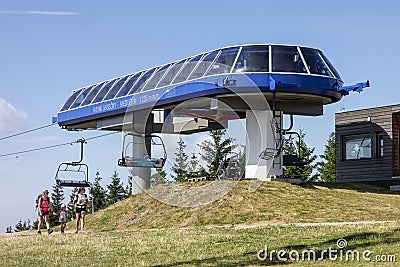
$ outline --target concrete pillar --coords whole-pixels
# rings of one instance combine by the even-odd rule
[[[146,168],[132,167],[132,195],[134,195],[142,192],[150,187],[151,168]],[[133,157],[138,158],[143,158],[147,155],[151,157],[151,137],[139,137],[135,136],[133,146]]]
[[[274,135],[272,130],[271,123],[273,116],[271,111],[254,110],[256,111],[246,111],[246,157],[245,178],[261,180],[269,180],[271,176],[279,176],[283,175],[282,162],[282,153],[274,159],[268,160],[260,159],[259,157],[260,153],[268,147],[270,148],[274,148]],[[276,120],[278,121],[279,126],[282,125],[282,117],[280,112],[276,112],[277,116]]]

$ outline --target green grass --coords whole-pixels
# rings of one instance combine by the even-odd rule
[[[319,253],[330,247],[336,250],[336,241],[340,238],[345,238],[348,243],[347,249],[363,251],[367,249],[373,251],[371,258],[381,254],[395,256],[398,264],[400,260],[400,195],[383,188],[358,184],[310,184],[299,186],[275,182],[266,182],[254,191],[248,191],[252,182],[240,181],[229,193],[209,204],[190,208],[172,206],[163,203],[151,196],[155,194],[174,200],[186,201],[186,196],[181,189],[196,187],[196,201],[207,202],[207,198],[216,194],[215,188],[209,188],[210,183],[172,185],[158,187],[120,202],[87,217],[86,233],[80,234],[72,234],[73,223],[69,223],[67,235],[54,234],[38,236],[34,231],[0,235],[0,266],[137,266],[248,266],[271,265],[306,266],[398,266],[392,262],[354,262],[332,261],[325,256],[323,261],[313,262],[304,261],[294,262],[279,261],[275,256],[272,261],[260,261],[257,257],[258,252],[268,246],[269,249],[289,251],[295,249],[299,252],[312,249]],[[383,221],[378,223],[353,225],[342,224],[328,225],[300,226],[300,223],[359,222],[362,221]],[[218,184],[218,188],[224,188],[225,184]]]
[[[150,194],[144,193],[131,197],[104,210],[98,212],[93,216],[88,216],[87,227],[99,231],[105,231],[123,229],[134,229],[194,227],[209,225],[268,224],[359,221],[390,221],[399,219],[400,209],[400,194],[391,192],[385,188],[356,184],[310,184],[299,186],[276,182],[265,182],[253,192],[249,191],[250,181],[241,181],[227,194],[214,202],[206,205],[190,208],[172,206],[162,203],[151,196],[157,188],[148,190]],[[192,185],[184,184],[183,187]],[[205,196],[209,193],[205,190]]]
[[[347,249],[363,251],[368,249],[372,251],[371,259],[380,254],[396,256],[397,264],[400,260],[399,248],[400,240],[400,223],[382,223],[373,225],[358,225],[306,227],[261,227],[249,229],[221,228],[162,229],[154,230],[134,230],[99,232],[87,232],[83,234],[49,235],[38,236],[34,233],[13,234],[0,236],[0,260],[1,266],[144,266],[257,266],[267,264],[271,265],[310,266],[310,262],[306,261],[292,262],[279,261],[275,256],[272,261],[260,261],[257,257],[257,252],[268,246],[269,250],[295,250],[300,251],[313,249],[318,253],[330,247],[336,249],[336,240],[344,237],[348,243]],[[312,262],[312,266],[373,266],[373,263],[363,261],[357,262],[332,261],[325,257],[322,261]],[[378,263],[378,266],[396,266],[394,262]]]

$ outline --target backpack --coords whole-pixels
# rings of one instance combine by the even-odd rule
[[[36,199],[36,205],[35,209],[38,209],[39,201],[42,197],[43,195],[44,194],[39,194]]]

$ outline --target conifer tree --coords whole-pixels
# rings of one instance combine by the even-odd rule
[[[75,218],[75,208],[73,202],[75,198],[77,191],[78,193],[78,188],[74,188],[72,191],[70,196],[69,197],[69,201],[67,205],[67,217],[72,219]]]
[[[126,187],[126,191],[127,193],[126,198],[127,198],[132,195],[132,186],[133,178],[132,169],[130,169],[129,172],[128,179],[128,183]]]
[[[162,169],[158,169],[156,173],[154,173],[151,177],[151,187],[153,187],[159,184],[165,184],[167,183],[166,178],[167,173]]]
[[[323,160],[317,163],[317,167],[320,179],[326,182],[335,182],[336,178],[336,158],[335,137],[335,133],[333,132],[331,133],[330,133],[329,137],[325,146],[324,154],[319,157]]]
[[[15,226],[15,230],[13,231],[18,232],[23,231],[22,219],[21,221],[21,218]]]
[[[29,219],[26,221],[25,219],[22,223],[22,219],[20,219],[16,225],[14,230],[15,232],[19,232],[29,230],[33,229],[32,228],[32,227],[31,223]],[[10,226],[8,230],[7,228],[7,232],[9,230],[11,233],[12,231],[12,227]]]
[[[55,213],[58,213],[61,208],[61,204],[62,205],[65,198],[64,196],[64,192],[62,187],[56,184],[53,187],[53,191],[51,195],[52,203],[53,208]],[[53,226],[54,226],[58,225],[58,216],[53,215],[51,211],[49,214],[50,221],[50,225]]]
[[[118,171],[114,171],[113,175],[112,175],[110,184],[106,186],[108,190],[107,197],[107,205],[110,205],[125,199],[127,195],[127,193],[121,181],[117,172]]]
[[[227,131],[224,129],[219,129],[217,130],[211,130],[209,133],[211,140],[203,140],[199,145],[201,151],[201,158],[206,161],[209,175],[215,177],[220,163],[223,158],[225,154],[229,153],[237,147],[237,145],[233,144],[234,138],[223,138]]]
[[[190,158],[189,165],[189,171],[192,172],[196,172],[198,171],[198,167],[199,163],[198,159],[195,153],[193,151],[192,154]]]
[[[312,173],[316,165],[317,164],[313,164],[317,157],[314,153],[315,148],[309,148],[305,142],[305,138],[306,134],[301,128],[299,132],[300,139],[296,139],[291,136],[285,141],[284,148],[284,154],[298,154],[299,160],[306,163],[304,167],[296,166],[288,166],[284,167],[284,174],[288,176],[300,176],[304,177],[304,180],[307,181],[315,180],[317,178],[314,176],[312,176]]]
[[[187,180],[188,168],[188,156],[185,152],[186,145],[182,139],[180,138],[178,142],[178,146],[175,153],[174,152],[175,157],[174,162],[172,168],[171,167],[172,172],[171,176],[175,182],[182,182]]]
[[[107,191],[101,186],[100,182],[102,179],[99,172],[96,172],[96,176],[94,179],[94,181],[92,189],[92,196],[90,202],[88,206],[92,208],[92,203],[91,203],[93,200],[94,204],[93,202],[94,211],[97,211],[106,207],[107,197]]]
[[[240,170],[241,177],[239,178],[243,178],[245,175],[246,157],[246,151],[244,146],[242,145],[240,150],[239,148],[238,159],[238,163]]]
[[[30,228],[34,229],[38,229],[38,226],[39,222],[37,218],[34,222],[33,220],[32,227]]]

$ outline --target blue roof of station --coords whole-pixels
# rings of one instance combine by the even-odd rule
[[[286,45],[257,44],[255,45],[245,45],[233,46],[221,48],[162,65],[101,82],[96,84],[87,86],[74,90],[59,112],[64,112],[94,104],[124,97],[138,93],[161,88],[215,75],[234,73],[291,73],[314,76],[327,77],[341,81],[340,76],[333,66],[321,51],[317,49],[298,46]]]

